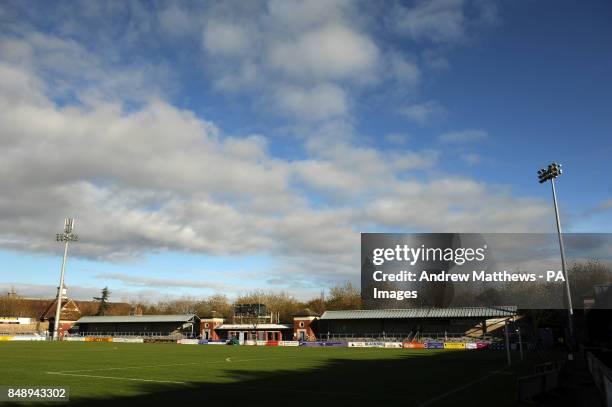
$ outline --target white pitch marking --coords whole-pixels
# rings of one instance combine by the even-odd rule
[[[102,371],[125,370],[134,369],[163,367],[196,365],[221,363],[228,362],[234,363],[241,362],[259,361],[266,360],[271,360],[275,358],[259,358],[236,360],[231,360],[229,357],[223,360],[211,361],[169,364],[147,365],[136,366],[116,367],[105,368],[87,369],[46,372],[49,374],[72,373],[78,373],[89,372]],[[297,356],[289,356],[285,358],[297,358]]]
[[[199,363],[195,362],[191,362],[189,363],[162,364],[154,365],[131,366],[123,367],[119,367],[101,368],[91,369],[71,370],[55,372],[46,372],[51,374],[58,373],[71,373],[86,372],[99,371],[122,370],[146,368],[165,367],[176,366],[195,365]]]
[[[174,381],[162,380],[144,379],[138,378],[129,378],[125,377],[105,376],[96,375],[78,374],[70,373],[54,372],[45,372],[48,374],[67,376],[84,377],[104,379],[122,380],[133,381],[151,382],[177,384],[186,385],[189,383],[185,382]]]
[[[187,385],[190,383],[175,381],[134,378],[108,376],[95,375],[85,374],[77,374],[77,372],[103,371],[148,368],[174,366],[194,365],[203,364],[207,364],[229,362],[242,362],[266,360],[271,360],[271,358],[261,358],[245,359],[236,361],[232,361],[230,356],[223,361],[210,361],[197,363],[197,362],[190,363],[172,364],[148,365],[139,366],[119,367],[96,369],[53,372],[46,372],[46,374],[79,377],[85,377],[101,379],[136,381],[162,383]],[[297,358],[297,356],[289,356],[289,358]]]
[[[479,378],[467,383],[464,385],[451,390],[424,402],[424,403],[418,405],[415,407],[425,407],[435,403],[445,398],[450,395],[466,389],[473,385],[483,381],[494,375],[501,373],[508,368],[503,369],[499,369]]]

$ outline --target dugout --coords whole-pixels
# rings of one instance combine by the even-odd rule
[[[517,316],[517,306],[499,306],[497,307],[472,307],[438,308],[396,309],[326,311],[320,318],[317,325],[317,338],[330,338],[391,337],[412,338],[417,335],[426,336],[430,334],[447,334],[466,335],[471,333],[475,336],[483,336],[487,334],[487,327],[491,326],[497,321]]]
[[[241,342],[248,340],[273,341],[291,340],[293,337],[293,326],[291,325],[265,323],[267,324],[223,324],[214,329],[220,340],[226,340],[236,338]]]
[[[144,315],[122,316],[89,316],[80,318],[74,325],[70,332],[82,335],[116,335],[153,336],[164,336],[179,335],[195,337],[199,335],[200,331],[200,320],[197,315],[191,314],[185,315]]]

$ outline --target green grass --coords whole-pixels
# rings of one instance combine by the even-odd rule
[[[294,405],[418,405],[483,377],[490,376],[432,404],[436,405],[480,405],[485,401],[497,407],[515,404],[516,370],[506,370],[489,375],[505,367],[505,353],[497,351],[463,351],[357,348],[310,348],[151,344],[91,343],[66,342],[53,343],[1,342],[0,347],[0,361],[2,368],[0,385],[29,386],[66,386],[70,388],[71,404],[94,405],[111,405],[118,402],[159,404],[195,403],[201,405],[210,397],[225,399],[225,405],[253,405],[287,403]]]

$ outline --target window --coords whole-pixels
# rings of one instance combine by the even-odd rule
[[[304,322],[302,321],[303,322],[299,322],[299,327],[302,328],[304,327]]]

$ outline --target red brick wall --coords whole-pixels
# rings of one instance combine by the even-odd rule
[[[74,322],[66,322],[60,321],[59,327],[58,328],[58,332],[59,336],[63,338],[65,332],[66,332],[73,326]]]
[[[317,318],[313,317],[294,317],[294,340],[300,340],[300,331],[305,331],[306,340],[316,340],[315,334],[311,326],[312,322]]]
[[[201,338],[205,338],[205,331],[209,330],[210,332],[209,340],[215,341],[220,339],[215,329],[219,326],[223,324],[223,320],[219,318],[209,319],[201,319],[200,322]]]

